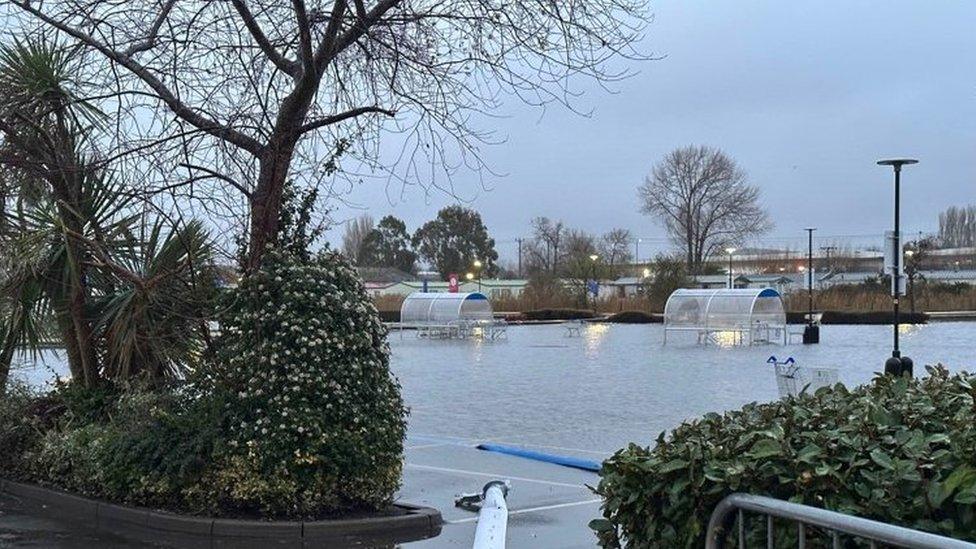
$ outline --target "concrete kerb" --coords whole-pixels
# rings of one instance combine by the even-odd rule
[[[56,516],[96,524],[99,529],[116,531],[123,530],[138,537],[153,539],[158,532],[190,537],[217,540],[250,539],[290,541],[344,538],[381,538],[404,542],[429,538],[439,534],[443,520],[440,512],[434,508],[405,504],[394,504],[396,512],[388,515],[366,518],[313,521],[265,521],[210,518],[184,515],[112,504],[34,485],[0,479],[0,491],[25,500]]]

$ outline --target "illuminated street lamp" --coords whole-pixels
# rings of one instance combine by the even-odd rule
[[[476,259],[473,263],[473,268],[477,271],[478,287],[478,291],[481,292],[482,290],[481,282],[482,278],[482,268],[483,264],[480,260]]]
[[[731,289],[734,287],[732,270],[733,255],[736,251],[736,248],[732,247],[727,247],[725,250],[728,255],[729,260],[728,265],[728,288]]]
[[[897,375],[913,375],[913,361],[907,357],[902,357],[899,348],[899,326],[900,322],[899,309],[899,302],[901,290],[901,266],[902,256],[900,238],[900,177],[902,166],[919,163],[916,159],[903,158],[901,159],[887,159],[878,161],[877,164],[883,166],[891,166],[894,171],[894,180],[895,186],[894,203],[893,265],[891,274],[892,282],[893,312],[894,316],[893,327],[893,349],[891,357],[885,363],[885,373]]]
[[[651,273],[650,269],[645,267],[642,272],[643,276],[643,278],[647,278],[650,277]]]

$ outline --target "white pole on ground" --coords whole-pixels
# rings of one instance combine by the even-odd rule
[[[506,499],[508,488],[507,483],[500,481],[491,481],[483,488],[483,502],[480,508],[474,540],[473,549],[504,549],[506,545],[506,539],[508,512]]]

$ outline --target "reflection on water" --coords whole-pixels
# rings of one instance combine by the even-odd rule
[[[718,332],[710,332],[709,336],[713,343],[715,345],[721,348],[728,348],[737,346],[742,344],[742,336],[740,332],[732,331],[722,331]]]
[[[564,326],[510,326],[506,341],[419,341],[409,336],[392,342],[392,366],[402,385],[406,402],[416,411],[409,420],[412,434],[570,448],[608,454],[632,441],[647,445],[662,430],[670,429],[682,421],[712,411],[725,411],[753,401],[773,400],[779,397],[773,368],[765,363],[769,356],[792,357],[802,366],[837,368],[841,381],[849,385],[865,383],[881,370],[891,351],[891,326],[822,326],[820,345],[702,346],[692,338],[677,338],[664,346],[662,325],[587,324],[581,337],[566,337]],[[902,350],[920,365],[942,362],[957,370],[973,364],[970,342],[976,333],[976,323],[942,323],[912,328],[902,336]],[[727,344],[734,336],[722,333],[718,339]]]
[[[899,335],[908,335],[917,333],[923,330],[927,326],[922,324],[899,324]]]
[[[610,325],[605,323],[588,323],[584,333],[584,339],[586,343],[586,353],[589,358],[594,358],[598,357],[600,348],[610,330]]]

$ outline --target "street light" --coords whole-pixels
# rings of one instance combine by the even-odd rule
[[[733,280],[732,269],[733,255],[737,249],[733,247],[728,247],[724,250],[727,252],[729,258],[728,271],[728,288],[731,289],[734,287]]]
[[[647,278],[650,277],[651,273],[650,269],[645,267],[642,272],[643,276],[643,278]]]
[[[885,374],[902,375],[906,374],[911,376],[913,372],[913,361],[907,357],[902,357],[899,348],[899,332],[900,318],[899,313],[901,257],[900,228],[900,176],[902,166],[915,164],[919,161],[915,159],[902,158],[878,160],[877,164],[883,166],[889,166],[893,167],[895,188],[894,197],[894,221],[892,283],[893,307],[893,345],[892,356],[885,361]]]
[[[469,281],[473,280],[475,275],[473,273],[469,272],[465,274],[465,276],[468,281]]]
[[[473,268],[477,271],[478,285],[478,291],[480,292],[482,291],[482,287],[481,283],[482,279],[482,262],[476,258],[473,263]]]

